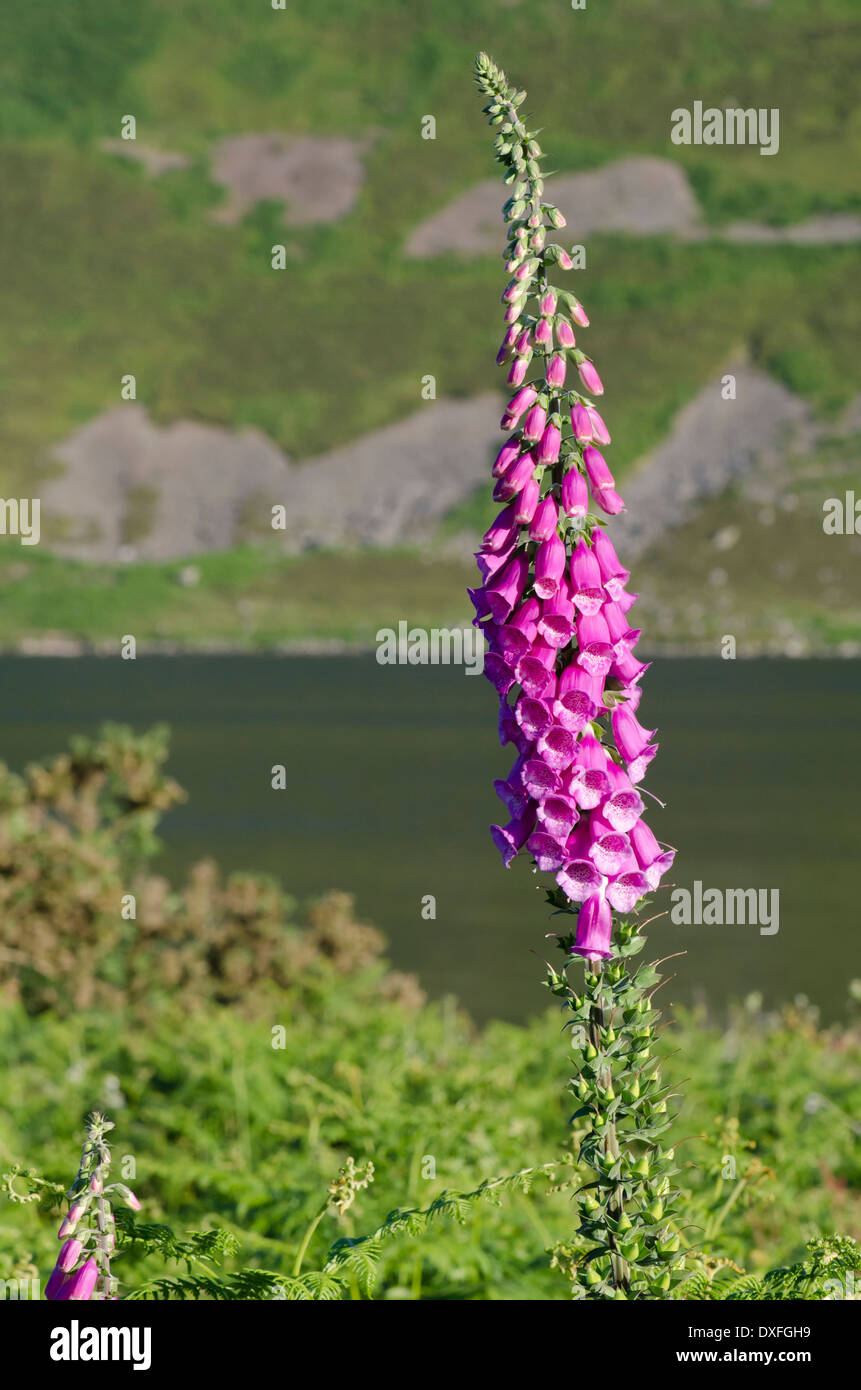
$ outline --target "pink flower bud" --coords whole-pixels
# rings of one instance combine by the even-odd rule
[[[507,380],[508,384],[515,387],[519,387],[524,381],[529,365],[531,352],[529,356],[518,356],[513,363],[508,374]]]
[[[596,500],[603,511],[609,515],[616,515],[624,509],[624,501],[620,495],[612,488],[603,489],[600,494],[596,494]]]
[[[58,1297],[60,1290],[68,1278],[67,1274],[56,1264],[49,1277],[45,1287],[44,1296],[47,1301],[55,1301]]]
[[[589,359],[585,359],[578,364],[579,373],[582,382],[587,391],[594,395],[602,395],[604,389],[601,380],[593,363]]]
[[[530,539],[537,542],[543,542],[556,532],[558,521],[558,506],[552,492],[537,505],[532,518],[530,528]]]
[[[493,500],[498,502],[509,500],[524,488],[534,472],[535,466],[535,461],[531,454],[527,452],[521,455],[514,464],[497,482],[493,491]]]
[[[491,579],[509,560],[514,552],[517,533],[516,526],[513,532],[514,537],[506,547],[495,551],[481,549],[476,554],[476,559],[479,570],[486,586]]]
[[[505,430],[513,428],[518,422],[522,414],[530,407],[537,397],[537,390],[532,386],[524,386],[512,398],[504,415],[501,422],[501,428]]]
[[[73,1203],[70,1207],[69,1211],[61,1223],[58,1233],[58,1239],[63,1240],[73,1232],[77,1225],[84,1210],[84,1205],[81,1203]]]
[[[618,599],[618,583],[625,584],[630,577],[630,571],[624,568],[617,554],[612,541],[602,528],[596,528],[592,538],[593,550],[598,563],[602,579],[612,598]],[[617,586],[613,587],[613,581],[617,581]]]
[[[593,446],[589,445],[583,450],[583,458],[592,491],[599,505],[609,514],[616,514],[624,505],[615,490],[614,479],[601,452]]]
[[[573,603],[583,615],[592,615],[598,613],[602,606],[605,596],[598,562],[591,547],[581,538],[573,552],[570,563],[570,575]]]
[[[573,349],[577,343],[571,326],[566,319],[560,318],[556,322],[556,333],[558,342],[560,346],[566,349]]]
[[[586,516],[588,512],[588,491],[586,480],[575,466],[563,476],[561,494],[562,508],[569,517],[579,517]]]
[[[547,365],[546,376],[548,385],[553,388],[558,388],[564,385],[566,373],[566,365],[565,358],[558,354],[554,354],[550,359]]]
[[[598,411],[593,406],[589,405],[586,409],[592,425],[593,437],[596,443],[603,445],[609,445],[612,441],[607,427]]]
[[[540,545],[535,558],[535,570],[534,589],[537,596],[542,599],[552,598],[556,593],[565,567],[566,553],[564,544],[556,532]]]
[[[77,1301],[89,1301],[94,1291],[98,1276],[98,1269],[95,1260],[91,1257],[74,1273],[68,1278],[59,1291],[57,1298],[62,1300]]]
[[[561,442],[561,431],[555,426],[549,423],[543,432],[537,453],[537,461],[542,464],[555,464],[558,460]]]
[[[142,1209],[142,1205],[134,1193],[125,1185],[121,1183],[117,1183],[113,1185],[115,1190],[132,1210],[138,1211]]]
[[[540,485],[537,479],[530,477],[515,501],[515,520],[520,525],[528,525],[532,520],[539,503],[540,491]]]
[[[603,488],[615,486],[613,476],[602,453],[595,446],[589,445],[583,450],[583,458],[590,484],[595,492]]]
[[[508,503],[498,515],[494,521],[484,534],[482,540],[482,548],[492,552],[503,550],[513,543],[516,537],[517,525],[515,518],[516,500]]]
[[[65,1272],[71,1271],[77,1262],[83,1248],[82,1242],[74,1237],[65,1241],[61,1248],[57,1261],[57,1267]]]
[[[612,930],[612,917],[609,905],[602,894],[593,892],[579,912],[576,937],[573,951],[591,961],[610,958],[613,952],[609,949]]]
[[[548,289],[542,297],[539,303],[539,308],[542,315],[547,316],[553,315],[556,311],[557,301],[556,295]]]
[[[550,320],[547,318],[543,318],[538,321],[535,330],[535,343],[544,346],[550,346],[552,342],[552,329]]]
[[[590,321],[585,311],[579,301],[574,300],[569,310],[572,318],[577,325],[583,327],[588,327]]]
[[[527,414],[523,430],[523,438],[531,442],[537,442],[542,436],[546,423],[546,412],[543,407],[534,404]]]
[[[525,555],[521,553],[513,557],[493,579],[486,589],[486,598],[491,615],[496,623],[504,623],[515,605],[519,601],[528,578],[529,568],[528,561]]]
[[[567,252],[560,248],[558,255],[558,263],[560,267],[566,270],[569,270],[573,268],[573,262]]]
[[[593,437],[593,425],[587,408],[578,402],[572,409],[571,414],[572,429],[576,440],[581,444],[590,442]]]
[[[512,436],[501,448],[492,467],[492,475],[497,478],[503,476],[515,462],[520,452],[520,441],[518,436]]]
[[[639,722],[636,715],[625,704],[615,707],[611,717],[614,739],[618,750],[627,763],[640,756],[645,748],[654,738],[657,729],[647,730]]]

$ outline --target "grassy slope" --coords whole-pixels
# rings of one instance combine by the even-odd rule
[[[0,18],[1,164],[8,211],[0,226],[0,254],[16,271],[1,291],[0,408],[5,423],[0,479],[6,494],[27,487],[46,450],[78,424],[119,401],[119,377],[134,372],[140,398],[162,422],[182,416],[262,427],[295,458],[308,457],[418,409],[420,376],[434,372],[441,395],[470,394],[500,381],[492,365],[501,270],[495,258],[404,263],[399,250],[410,227],[495,167],[468,74],[473,51],[488,45],[528,87],[556,167],[581,167],[632,152],[671,155],[686,164],[712,221],[745,215],[779,222],[858,205],[856,178],[861,130],[848,97],[858,26],[846,0],[828,0],[814,15],[798,0],[758,10],[739,0],[703,0],[694,18],[684,4],[612,3],[567,14],[550,5],[500,8],[488,0],[420,6],[376,0],[358,29],[349,0],[329,5],[325,25],[310,11],[249,10],[234,1],[150,0],[129,11],[119,0],[81,0],[73,24],[57,4]],[[618,472],[661,438],[674,411],[730,356],[742,350],[830,414],[861,387],[861,369],[853,358],[849,286],[857,277],[861,253],[853,248],[690,246],[595,237],[579,283],[596,327],[586,336],[606,379]],[[204,216],[218,195],[206,178],[204,151],[219,134],[274,129],[378,135],[357,209],[336,226],[286,231],[279,207],[262,205],[238,230],[215,227]],[[218,582],[189,596],[148,568],[121,577],[142,623],[149,596],[158,591],[166,635],[242,636],[244,624],[228,613],[246,590],[265,608],[272,590],[312,584],[315,564],[255,563],[240,555],[203,562]],[[75,579],[75,568],[28,558],[18,618],[8,620],[7,635],[61,626],[93,636],[102,630],[100,574]],[[781,108],[781,150],[769,160],[750,150],[669,146],[669,112],[696,99]],[[95,148],[127,112],[137,115],[139,141],[192,154],[195,167],[156,180]],[[295,635],[294,619],[274,611],[262,624],[275,639]],[[268,269],[268,248],[284,239],[292,260],[282,275]],[[420,117],[437,116],[437,141],[418,139]],[[411,573],[400,555],[380,561],[379,574]],[[337,624],[345,635],[355,627],[345,607]]]

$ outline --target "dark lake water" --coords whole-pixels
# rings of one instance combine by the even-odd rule
[[[189,801],[164,820],[161,869],[177,879],[196,858],[214,856],[226,867],[274,872],[297,897],[337,886],[355,892],[360,913],[386,931],[396,966],[417,971],[431,994],[456,993],[477,1017],[523,1018],[547,1005],[540,960],[545,932],[554,928],[527,862],[504,871],[486,829],[500,815],[491,780],[507,772],[512,756],[496,743],[494,695],[488,683],[457,668],[378,666],[372,657],[62,659],[5,657],[0,662],[1,756],[14,768],[63,748],[70,733],[93,730],[106,718],[142,728],[164,720],[173,728],[171,772],[189,792]],[[829,1019],[841,1013],[850,977],[861,975],[857,897],[861,803],[861,663],[831,661],[661,660],[647,673],[642,722],[659,728],[661,748],[646,785],[668,805],[647,813],[657,834],[680,850],[671,879],[681,887],[779,889],[779,932],[762,936],[756,926],[671,926],[665,918],[650,927],[656,955],[685,950],[665,997],[681,1002],[703,994],[718,1014],[728,1000],[759,990],[769,1004],[804,992]],[[270,767],[285,764],[288,790],[270,789]],[[422,897],[436,897],[436,921],[421,919]]]

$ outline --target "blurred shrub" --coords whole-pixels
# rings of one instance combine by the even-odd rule
[[[196,864],[180,892],[146,870],[147,861],[158,847],[155,831],[160,815],[185,797],[181,788],[163,773],[168,751],[168,730],[160,727],[138,736],[123,726],[106,725],[95,739],[74,738],[70,751],[17,776],[0,764],[0,908],[4,922],[0,959],[0,996],[35,1014],[49,1008],[61,1013],[99,1005],[145,1012],[160,997],[181,991],[184,1007],[193,1009],[214,1001],[258,1008],[257,994],[281,990],[298,978],[309,980],[322,962],[337,974],[351,973],[380,960],[385,940],[376,929],[356,920],[350,895],[334,891],[300,909],[273,879],[240,872],[223,878],[211,860]],[[414,979],[389,972],[382,984],[384,993],[420,1004],[423,997]]]

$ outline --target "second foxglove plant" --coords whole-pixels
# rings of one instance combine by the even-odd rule
[[[68,1192],[69,1208],[58,1229],[58,1239],[62,1242],[57,1261],[45,1287],[45,1299],[51,1301],[69,1301],[112,1300],[118,1298],[117,1281],[111,1271],[111,1258],[115,1244],[115,1225],[112,1204],[118,1199],[134,1210],[140,1210],[141,1203],[124,1183],[108,1183],[111,1155],[105,1136],[115,1126],[99,1113],[92,1113],[86,1119],[86,1133],[78,1172]]]
[[[477,56],[476,81],[489,102],[484,109],[497,133],[495,149],[511,193],[502,210],[509,235],[503,259],[510,278],[502,296],[505,330],[497,358],[514,390],[500,423],[509,436],[493,462],[494,500],[503,505],[476,553],[482,583],[469,592],[489,648],[484,670],[500,695],[499,736],[517,755],[508,776],[494,784],[510,818],[491,829],[506,868],[521,851],[531,855],[537,871],[555,875],[548,897],[559,912],[577,917],[574,930],[556,937],[566,959],[561,972],[550,967],[549,984],[573,1014],[571,1036],[581,1060],[571,1087],[588,1127],[579,1154],[595,1174],[581,1195],[580,1245],[573,1257],[575,1297],[663,1298],[680,1276],[679,1237],[671,1221],[673,1153],[661,1151],[656,1138],[669,1124],[666,1093],[650,1050],[658,1015],[647,992],[661,979],[653,965],[628,973],[625,962],[646,944],[626,918],[636,913],[673,863],[674,851],[659,842],[643,817],[642,783],[658,746],[638,718],[644,664],[633,653],[641,633],[631,623],[630,577],[604,528],[603,517],[617,515],[624,506],[603,451],[612,439],[594,400],[604,393],[599,372],[576,338],[590,321],[577,296],[553,282],[557,271],[572,269],[571,257],[547,233],[566,225],[558,208],[544,201],[540,146],[520,115],[526,92],[516,90],[486,54]],[[568,983],[566,971],[576,956],[585,961],[585,992],[579,996]]]

